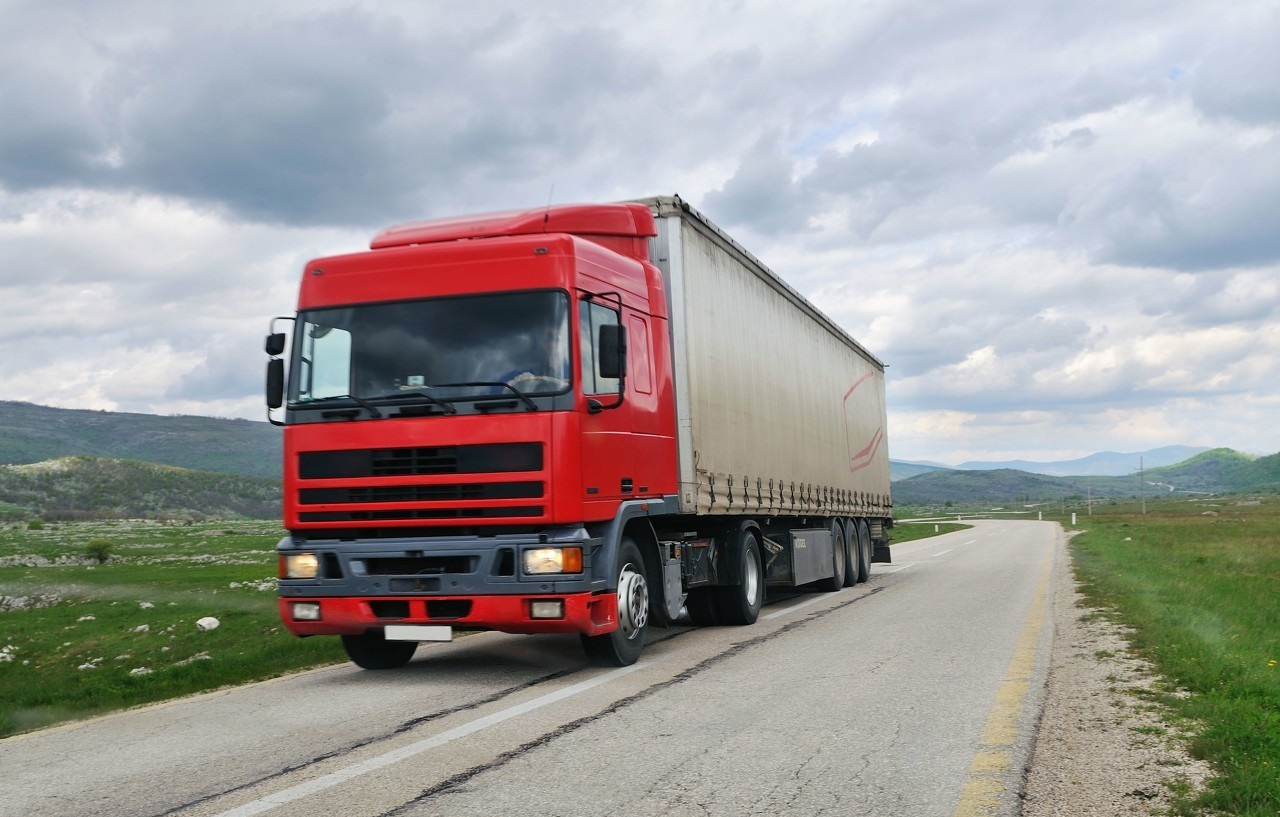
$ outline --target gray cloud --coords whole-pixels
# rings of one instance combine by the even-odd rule
[[[1280,402],[1280,291],[1280,88],[1280,12],[1263,0],[1216,9],[1197,2],[903,3],[853,9],[846,4],[676,3],[610,8],[578,0],[538,8],[504,2],[467,7],[409,2],[226,3],[208,7],[126,0],[88,4],[48,0],[0,5],[0,204],[0,367],[1,397],[139,410],[260,417],[261,338],[268,317],[290,310],[297,272],[308,256],[361,249],[375,229],[401,220],[535,204],[681,192],[888,361],[895,455],[986,457],[1002,438],[1023,449],[1111,447],[1179,442],[1217,428],[1215,444],[1280,448],[1259,417]],[[1117,422],[1124,407],[1140,413],[1141,423]]]

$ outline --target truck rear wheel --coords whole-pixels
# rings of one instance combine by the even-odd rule
[[[747,625],[755,623],[763,603],[764,587],[757,539],[753,533],[745,533],[739,551],[738,574],[741,580],[737,585],[717,587],[716,606],[721,620],[726,624]]]
[[[847,567],[844,548],[841,543],[841,528],[837,520],[832,520],[829,525],[832,534],[833,566],[833,575],[821,580],[816,583],[817,587],[824,592],[834,592],[843,588]]]
[[[369,670],[380,670],[400,668],[409,662],[417,648],[418,643],[413,641],[387,641],[382,630],[377,630],[358,635],[341,635],[341,641],[345,650],[351,661],[361,668]]]
[[[846,570],[843,585],[845,587],[852,587],[858,582],[863,581],[861,571],[861,546],[854,519],[841,519],[840,523],[842,539],[844,549]]]
[[[689,591],[686,600],[685,608],[691,622],[697,626],[715,626],[721,624],[720,619],[718,599],[715,593],[718,588],[710,587],[704,587]]]
[[[614,631],[598,636],[582,636],[583,649],[592,660],[612,666],[628,666],[638,660],[644,645],[649,613],[649,594],[643,559],[636,543],[630,537],[624,537],[620,543],[617,560],[618,585],[617,590],[618,626]]]
[[[869,527],[866,520],[858,519],[856,525],[856,532],[859,574],[857,581],[861,583],[869,580],[870,576],[872,553],[872,545]]]

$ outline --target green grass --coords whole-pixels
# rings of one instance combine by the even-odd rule
[[[1151,661],[1168,684],[1159,697],[1168,708],[1191,726],[1193,754],[1208,761],[1218,775],[1201,795],[1182,798],[1178,807],[1183,814],[1217,813],[1257,817],[1280,815],[1280,499],[1273,497],[1250,500],[1229,497],[1202,501],[1149,501],[1146,515],[1134,504],[1095,505],[1092,517],[1078,512],[1076,529],[1085,531],[1071,540],[1075,569],[1088,602],[1134,630],[1130,638],[1136,652]]]
[[[0,526],[0,736],[128,707],[275,676],[316,665],[346,660],[336,638],[296,639],[281,627],[276,609],[274,544],[283,533],[274,523],[240,520],[232,522],[177,524],[148,521],[49,524],[30,530],[25,523]],[[86,545],[109,542],[112,558],[102,565],[86,554]],[[205,617],[217,618],[220,626],[203,632],[195,623]]]
[[[890,544],[898,544],[967,529],[971,528],[971,525],[951,522],[933,522],[911,523],[897,522],[890,532]]]

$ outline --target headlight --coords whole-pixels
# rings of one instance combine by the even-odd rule
[[[292,604],[292,613],[294,621],[320,621],[322,617],[321,612],[321,605],[316,602],[296,602]]]
[[[287,554],[282,557],[281,572],[280,577],[290,579],[306,579],[317,578],[319,571],[319,560],[316,554],[307,552],[292,554]]]
[[[551,547],[525,550],[523,554],[524,572],[528,574],[575,573],[582,573],[582,549],[578,547]]]

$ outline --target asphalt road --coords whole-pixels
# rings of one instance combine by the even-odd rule
[[[756,626],[653,631],[639,665],[615,671],[587,666],[575,637],[477,634],[446,644],[423,645],[407,669],[381,673],[336,666],[0,741],[0,815],[182,815],[186,817],[413,815],[895,815],[957,817],[1016,813],[1018,791],[1039,713],[1051,635],[1048,615],[1054,552],[1064,544],[1060,528],[1047,522],[978,522],[975,529],[894,546],[894,565],[875,565],[871,582],[835,593],[794,594],[768,602]]]

